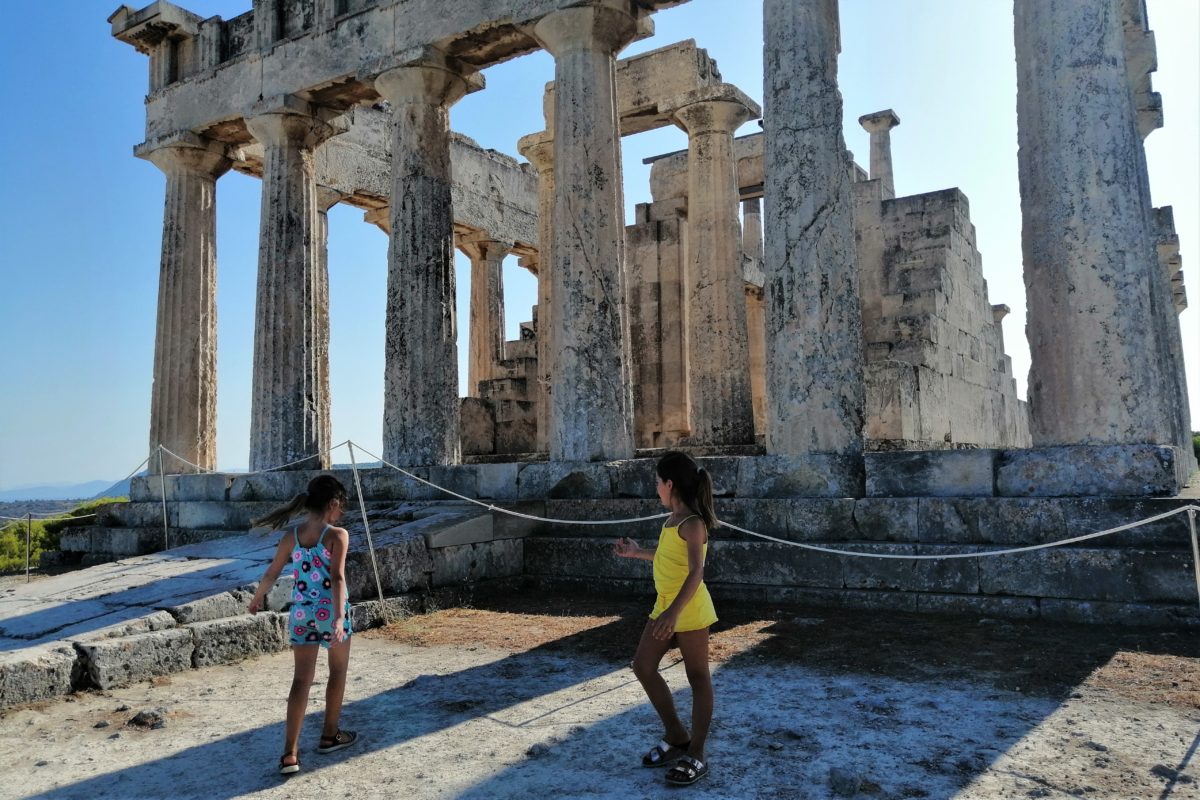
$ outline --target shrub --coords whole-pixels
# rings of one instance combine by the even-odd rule
[[[101,506],[118,502],[128,502],[126,497],[90,500],[60,515],[46,519],[33,519],[29,527],[30,547],[29,559],[31,566],[37,566],[41,552],[58,549],[61,532],[67,528],[82,524],[92,524],[87,520],[76,519],[95,512]],[[23,519],[9,522],[0,529],[0,572],[21,571],[25,569],[27,524]]]

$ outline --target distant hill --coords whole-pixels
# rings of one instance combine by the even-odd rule
[[[75,484],[29,486],[0,491],[0,502],[44,500],[91,499],[114,484],[109,481],[99,480]]]

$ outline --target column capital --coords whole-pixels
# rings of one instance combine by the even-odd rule
[[[649,17],[640,13],[636,16],[628,11],[631,4],[626,0],[593,0],[590,4],[571,7],[553,11],[532,25],[530,32],[542,47],[556,57],[572,52],[584,50],[599,50],[614,54],[644,33],[653,33],[653,27]]]
[[[413,61],[386,69],[375,76],[373,80],[376,91],[394,106],[412,102],[418,102],[442,106],[448,108],[467,94],[484,88],[484,77],[474,68],[431,48],[427,48]]]
[[[155,164],[165,173],[186,172],[208,175],[214,178],[220,177],[231,168],[233,162],[226,145],[187,131],[172,134],[142,143],[134,147],[134,155]]]
[[[671,98],[659,104],[659,112],[672,114],[678,123],[692,136],[708,133],[725,133],[731,135],[745,122],[761,116],[761,107],[739,89],[729,84],[721,84],[693,90]]]
[[[469,233],[455,235],[455,245],[473,261],[480,260],[501,260],[511,252],[515,243],[511,241],[498,239],[485,231],[476,231]]]
[[[291,95],[261,101],[253,105],[244,115],[244,122],[252,137],[264,146],[288,143],[305,148],[314,148],[327,139],[345,130],[345,125],[329,121],[325,117],[333,114],[324,114],[320,108]]]
[[[518,141],[517,146],[518,152],[540,173],[544,173],[554,168],[554,143],[553,134],[549,131],[542,131],[521,137]]]
[[[318,210],[323,213],[328,211],[335,205],[350,196],[350,194],[336,189],[318,185],[316,188],[316,195]]]
[[[860,116],[858,120],[861,126],[871,134],[883,133],[889,131],[900,124],[900,119],[896,113],[891,109],[887,109]]]
[[[390,235],[391,231],[391,217],[390,206],[384,206],[364,212],[363,218],[365,222],[376,226],[384,233]]]
[[[999,324],[1011,311],[1010,307],[1005,304],[992,304],[991,309],[994,323]]]

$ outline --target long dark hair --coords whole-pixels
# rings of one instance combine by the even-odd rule
[[[671,451],[662,456],[656,466],[657,475],[663,481],[671,481],[675,491],[685,506],[700,517],[709,531],[719,525],[714,508],[712,479],[708,472],[702,468],[687,454],[676,451]]]
[[[307,486],[306,491],[299,493],[287,504],[273,510],[262,517],[251,521],[251,527],[267,527],[277,530],[303,510],[319,513],[324,513],[330,502],[336,499],[345,507],[347,494],[343,484],[332,475],[322,474],[312,479]]]

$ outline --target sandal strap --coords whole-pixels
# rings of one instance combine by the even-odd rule
[[[693,777],[704,769],[704,763],[688,755],[685,755],[680,757],[672,769],[679,769],[687,773],[689,777]]]

